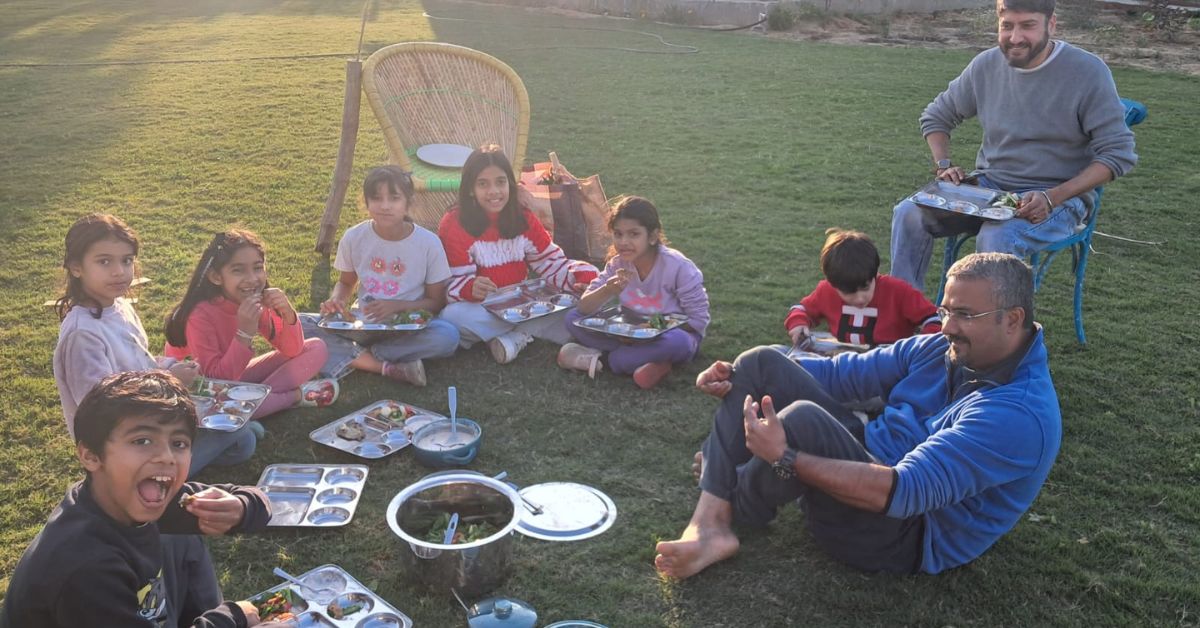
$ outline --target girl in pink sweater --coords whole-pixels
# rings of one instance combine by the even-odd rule
[[[339,393],[337,381],[330,379],[309,380],[320,370],[327,357],[326,347],[319,338],[305,339],[295,310],[282,290],[268,286],[264,244],[255,235],[245,230],[233,229],[216,235],[202,254],[185,295],[166,320],[166,355],[182,359],[190,355],[198,362],[203,375],[212,378],[267,384],[272,391],[253,416],[259,418],[296,405],[323,406],[331,404]],[[252,341],[259,334],[275,349],[256,358]]]

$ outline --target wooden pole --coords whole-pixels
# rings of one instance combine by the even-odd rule
[[[326,256],[330,254],[333,238],[338,226],[341,210],[349,183],[359,122],[361,95],[362,62],[358,59],[349,59],[346,66],[346,80],[340,143],[329,195],[325,206],[316,245],[316,251]]]

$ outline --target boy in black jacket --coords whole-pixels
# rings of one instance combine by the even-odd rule
[[[210,560],[196,533],[211,534],[262,529],[270,519],[270,501],[259,489],[231,485],[211,486],[186,481],[191,459],[190,446],[196,431],[196,412],[187,390],[171,375],[163,371],[124,372],[107,377],[85,396],[78,408],[75,433],[78,457],[88,477],[72,486],[15,568],[0,616],[0,628],[24,628],[102,626],[115,628],[190,625],[197,627],[236,628],[260,625],[255,606],[247,602],[222,602]]]

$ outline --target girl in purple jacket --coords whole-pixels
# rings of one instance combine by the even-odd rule
[[[586,371],[593,379],[605,360],[614,373],[631,374],[636,384],[643,389],[651,389],[672,371],[673,365],[690,361],[696,354],[710,319],[708,298],[703,283],[703,275],[691,260],[668,246],[656,207],[647,199],[635,196],[617,198],[609,216],[608,226],[614,238],[608,261],[602,273],[591,282],[577,306],[566,318],[567,329],[576,342],[565,344],[558,355],[558,363],[562,368]],[[586,322],[609,302],[618,299],[623,319],[628,322],[659,322],[672,315],[686,316],[687,323],[664,332],[651,340],[637,344],[577,325],[576,321]]]

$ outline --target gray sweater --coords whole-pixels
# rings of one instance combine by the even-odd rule
[[[1137,161],[1133,134],[1124,122],[1124,108],[1119,100],[1112,74],[1102,60],[1086,51],[1057,40],[1050,57],[1035,69],[1025,70],[1011,67],[998,47],[979,53],[959,76],[927,106],[919,119],[923,135],[938,131],[949,133],[967,118],[978,116],[984,136],[974,165],[993,183],[1005,190],[1046,189],[1073,178],[1094,161],[1106,165],[1115,179],[1131,170]]]

